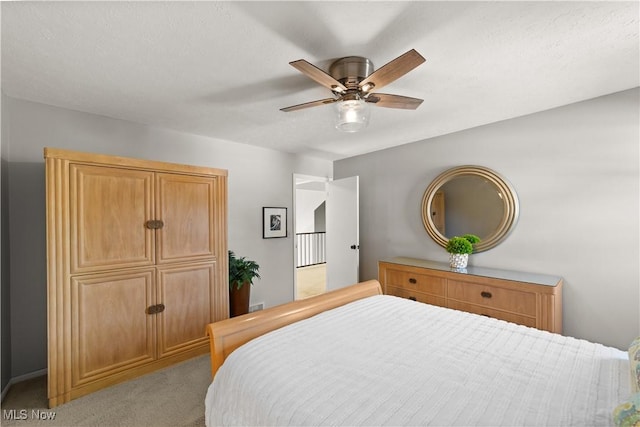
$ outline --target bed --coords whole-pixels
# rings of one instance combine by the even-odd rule
[[[206,426],[231,425],[314,425],[561,426],[604,426],[613,424],[612,410],[630,396],[629,361],[627,353],[610,347],[473,314],[425,304],[382,294],[378,282],[369,281],[319,296],[211,324],[206,328],[210,337],[213,380],[205,400]]]

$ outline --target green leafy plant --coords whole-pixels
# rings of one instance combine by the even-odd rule
[[[472,245],[474,245],[480,242],[481,239],[476,235],[472,234],[464,234],[462,237],[469,241]]]
[[[248,260],[244,257],[237,257],[233,251],[229,251],[229,286],[232,290],[234,285],[239,290],[245,283],[249,283],[253,284],[253,280],[256,278],[260,278],[259,271],[259,265],[254,261]]]
[[[474,248],[472,246],[481,241],[478,236],[471,234],[466,234],[461,237],[459,236],[455,236],[449,239],[447,243],[446,248],[447,252],[455,254],[471,254]]]

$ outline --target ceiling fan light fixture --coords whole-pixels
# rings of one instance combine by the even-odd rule
[[[367,127],[369,122],[370,114],[370,109],[366,102],[362,99],[354,99],[344,100],[336,103],[337,114],[336,119],[336,128],[341,131],[346,132],[357,132]]]

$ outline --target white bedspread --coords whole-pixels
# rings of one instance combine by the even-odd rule
[[[390,296],[375,296],[329,311],[262,336],[234,351],[221,367],[208,391],[206,403],[206,425],[305,425],[518,426],[595,426],[612,424],[611,411],[630,394],[627,354],[617,349],[480,316],[414,302]]]

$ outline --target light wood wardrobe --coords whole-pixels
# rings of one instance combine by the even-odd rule
[[[48,404],[53,407],[96,390],[207,352],[209,347],[204,328],[208,323],[228,318],[227,208],[227,171],[223,170],[45,148],[46,182],[48,297]]]

